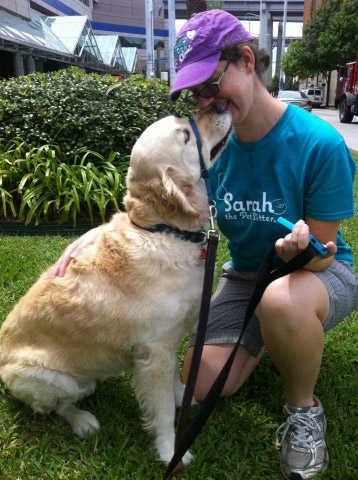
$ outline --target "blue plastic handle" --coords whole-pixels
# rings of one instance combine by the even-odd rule
[[[327,255],[328,251],[325,246],[320,243],[312,234],[309,234],[309,239],[310,243],[317,251],[319,253],[323,256]],[[292,231],[294,224],[287,220],[282,217],[277,217],[277,222],[284,226],[288,229]]]

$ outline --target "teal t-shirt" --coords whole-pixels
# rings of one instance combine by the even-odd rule
[[[218,224],[220,229],[227,238],[233,267],[240,271],[257,271],[264,253],[277,239],[286,235],[290,232],[276,221],[279,215],[294,223],[306,216],[319,220],[337,220],[350,217],[354,215],[353,185],[356,166],[349,150],[340,134],[326,122],[311,114],[295,106],[289,105],[277,123],[267,135],[258,141],[251,143],[242,142],[234,134],[221,156],[209,171],[210,178],[218,210]],[[338,249],[336,259],[345,260],[353,264],[351,249],[345,244],[340,231],[337,240]]]

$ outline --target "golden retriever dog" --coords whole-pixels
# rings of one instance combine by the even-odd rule
[[[135,394],[143,413],[145,428],[153,434],[156,453],[161,460],[170,461],[174,451],[174,427],[175,407],[181,404],[184,388],[180,381],[176,352],[181,339],[192,328],[198,317],[204,272],[204,260],[199,257],[204,245],[186,239],[172,231],[149,231],[144,228],[165,225],[184,231],[198,232],[208,217],[208,200],[204,182],[200,176],[199,156],[195,137],[188,120],[172,117],[164,118],[150,126],[140,137],[133,148],[127,178],[126,213],[115,214],[110,222],[101,226],[96,241],[71,262],[64,277],[49,278],[49,270],[43,274],[7,317],[0,331],[0,376],[13,395],[28,405],[36,412],[47,414],[54,411],[68,422],[76,435],[83,437],[99,429],[99,423],[92,413],[75,408],[74,403],[94,392],[96,381],[128,371],[132,372]],[[210,167],[226,145],[231,131],[231,116],[229,112],[211,109],[196,115],[195,119],[203,144],[202,152],[206,168]],[[183,460],[187,464],[192,457],[188,451]]]

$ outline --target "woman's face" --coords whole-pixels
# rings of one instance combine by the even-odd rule
[[[214,104],[218,105],[222,108],[229,110],[232,115],[234,125],[238,127],[239,125],[244,124],[249,120],[254,102],[254,85],[256,78],[253,65],[243,59],[235,63],[231,62],[220,82],[220,90],[214,97],[206,98],[198,97],[198,104],[201,110],[203,110]],[[211,83],[217,81],[227,65],[228,61],[224,60],[219,62],[212,76],[207,81],[192,88],[194,94],[199,93],[202,88]]]

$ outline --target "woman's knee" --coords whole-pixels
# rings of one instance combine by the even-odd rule
[[[323,284],[312,272],[301,270],[278,279],[269,284],[264,293],[258,308],[258,311],[262,313],[265,311],[277,314],[295,311],[314,310],[319,307],[321,303],[327,301],[327,293]]]
[[[295,300],[294,298],[295,294],[290,294],[286,285],[286,281],[282,279],[278,279],[270,284],[266,289],[256,310],[256,314],[260,321],[261,322],[273,318],[277,321],[281,318],[287,318],[287,313],[292,312]]]
[[[279,279],[271,283],[266,289],[256,310],[256,314],[260,322],[261,330],[266,327],[281,328],[292,330],[305,328],[316,327],[317,321],[323,324],[329,312],[329,298],[327,290],[323,284],[312,272],[306,271],[299,271]]]

